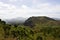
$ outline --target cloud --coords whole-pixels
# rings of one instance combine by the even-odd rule
[[[25,5],[22,5],[21,8],[25,9],[29,9],[30,8]]]
[[[10,2],[14,2],[18,0],[9,0]]]
[[[53,5],[49,3],[39,3],[41,4],[38,3],[34,5],[34,4],[30,6],[32,7],[26,6],[28,5],[22,4],[22,5],[18,7],[15,5],[9,4],[2,2],[0,2],[0,18],[4,19],[8,19],[18,17],[24,17],[37,16],[44,16],[55,17],[59,17],[60,16],[59,12],[60,14],[60,5]],[[34,3],[36,3],[36,0],[34,0]],[[57,13],[58,13],[58,14],[57,15]]]

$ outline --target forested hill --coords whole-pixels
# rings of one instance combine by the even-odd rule
[[[41,16],[37,17],[31,17],[26,20],[24,24],[24,25],[29,26],[35,26],[36,24],[41,25],[59,25],[59,21],[52,18],[51,18],[44,16]]]
[[[0,19],[0,40],[60,40],[60,21],[59,20],[55,20],[51,18],[43,16],[39,17],[31,17],[27,19],[24,23],[25,24],[19,25],[6,24],[6,22],[5,22]]]

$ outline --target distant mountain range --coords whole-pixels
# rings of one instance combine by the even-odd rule
[[[54,18],[52,19],[59,20],[60,20],[60,18]]]
[[[11,19],[7,19],[4,21],[8,24],[21,24],[25,22],[26,19],[27,21],[27,18],[19,17]]]
[[[37,22],[36,21],[39,21],[41,19],[42,22],[42,18],[45,18],[43,20],[45,20],[45,19],[49,19],[49,20],[60,20],[59,18],[49,18],[44,16],[40,16],[40,17],[30,17],[30,18],[17,17],[17,18],[13,18],[13,19],[7,19],[5,21],[7,24],[22,24],[27,21],[27,19],[29,20],[32,20],[33,19],[33,21]],[[37,20],[35,21],[35,20]]]

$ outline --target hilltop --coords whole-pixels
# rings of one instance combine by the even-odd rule
[[[34,26],[37,24],[40,25],[44,24],[45,26],[45,24],[48,25],[48,24],[53,25],[58,25],[58,21],[52,18],[44,16],[40,16],[38,17],[31,17],[26,20],[24,24],[24,25],[33,27]]]

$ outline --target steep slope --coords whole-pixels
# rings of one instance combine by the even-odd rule
[[[33,17],[27,18],[29,19],[25,21],[24,25],[33,27],[34,26],[37,24],[40,25],[44,24],[45,25],[50,25],[48,24],[53,25],[58,25],[58,22],[55,20],[51,18],[43,16],[39,16],[41,17]]]

